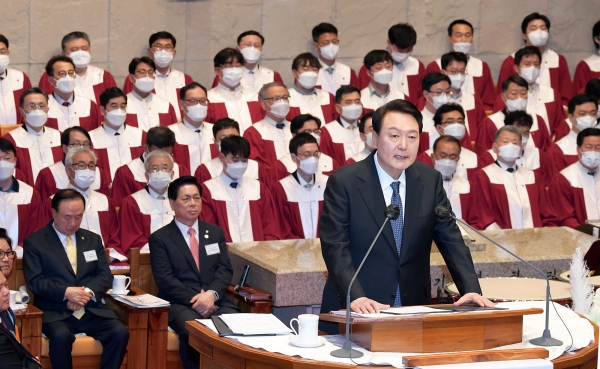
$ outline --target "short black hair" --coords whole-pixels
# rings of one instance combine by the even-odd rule
[[[169,147],[173,147],[176,141],[175,135],[173,131],[166,127],[162,126],[157,126],[149,129],[146,135],[146,145],[149,147],[154,146],[160,149],[163,149]]]
[[[190,175],[182,176],[173,180],[168,187],[167,193],[167,197],[171,200],[175,201],[177,199],[178,193],[181,187],[188,185],[193,185],[197,187],[199,192],[200,196],[202,196],[202,190],[200,185],[195,177]]]
[[[590,94],[597,97],[600,101],[600,78],[596,78],[587,82],[585,90],[585,93]]]
[[[456,111],[460,112],[463,118],[464,121],[465,117],[465,113],[463,108],[461,105],[453,103],[448,103],[440,106],[437,110],[433,117],[434,125],[440,125],[442,124],[443,114],[451,112]]]
[[[365,126],[368,119],[372,119],[374,114],[374,111],[371,111],[363,115],[363,117],[359,119],[358,128],[359,128],[359,132],[364,134],[365,132]]]
[[[88,42],[88,45],[91,46],[91,42],[88,34],[84,32],[80,31],[75,31],[69,33],[62,38],[61,43],[61,49],[64,51],[68,42],[78,39],[83,39]]]
[[[68,188],[66,189],[62,189],[57,192],[53,197],[51,201],[51,207],[57,212],[59,212],[59,206],[63,201],[74,200],[80,199],[83,202],[84,208],[86,203],[83,195],[77,191]]]
[[[13,242],[9,235],[8,234],[7,230],[4,228],[0,228],[0,239],[4,239],[6,241],[12,251],[13,248]],[[0,42],[2,42],[1,39]]]
[[[518,75],[514,75],[509,77],[504,81],[503,81],[501,86],[502,88],[503,93],[504,92],[508,89],[510,84],[513,83],[521,87],[523,87],[527,89],[529,88],[529,85],[527,81],[523,78]]]
[[[417,39],[417,35],[415,30],[410,24],[406,23],[400,23],[392,26],[388,31],[388,38],[390,42],[400,49],[405,49],[416,45]]]
[[[230,118],[224,118],[217,120],[214,124],[212,128],[214,139],[217,135],[219,131],[230,128],[233,128],[237,130],[239,135],[240,130],[239,123],[234,120]]]
[[[475,32],[474,31],[474,29],[471,23],[463,19],[457,19],[459,20],[454,20],[448,27],[448,36],[452,36],[453,32],[453,27],[456,25],[463,24],[469,26],[471,29],[471,33]]]
[[[63,145],[68,146],[70,141],[70,135],[73,131],[83,133],[90,142],[92,142],[91,137],[86,129],[80,126],[73,126],[66,129],[62,132],[61,137],[61,145]]]
[[[314,42],[317,42],[319,37],[323,34],[326,33],[332,33],[336,35],[337,37],[338,33],[338,30],[333,24],[324,22],[319,24],[312,29],[312,37]]]
[[[595,37],[596,37],[600,38],[600,21],[599,21],[595,23],[592,30],[592,39],[594,43],[596,48],[598,49],[600,48],[600,44],[595,41],[594,38]],[[8,43],[7,46],[8,48]]]
[[[238,46],[244,37],[252,35],[257,36],[261,39],[261,44],[264,45],[265,41],[265,40],[264,36],[257,31],[252,30],[246,31],[240,34],[237,39]]]
[[[422,81],[422,91],[427,91],[429,92],[432,86],[439,83],[443,81],[445,81],[450,85],[451,85],[451,81],[449,77],[445,74],[438,72],[434,72],[426,74]]]
[[[595,96],[590,94],[584,93],[583,94],[579,94],[575,96],[569,101],[568,106],[568,110],[569,114],[573,114],[577,106],[587,103],[593,103],[596,107],[597,109],[598,105],[598,97]]]
[[[70,57],[62,55],[55,55],[48,61],[45,67],[45,71],[49,77],[53,77],[54,75],[54,64],[57,62],[63,62],[70,63],[73,67],[74,70],[76,67],[73,61]]]
[[[176,46],[176,40],[174,36],[170,33],[166,31],[160,31],[153,34],[149,37],[149,47],[152,47],[153,43],[161,39],[168,39],[172,42],[174,49]]]
[[[143,57],[137,57],[132,59],[128,67],[129,74],[134,75],[137,67],[140,63],[144,63],[148,65],[154,70],[156,70],[156,67],[154,62],[150,57],[146,56],[141,56]]]
[[[447,53],[442,55],[441,60],[441,70],[445,70],[453,61],[465,63],[465,68],[468,62],[468,60],[467,56],[464,53],[460,52],[449,52]]]
[[[435,154],[436,148],[437,150],[438,143],[445,142],[453,143],[457,145],[459,148],[459,154],[462,150],[462,148],[459,140],[453,136],[449,135],[442,135],[436,139],[433,145],[432,149]]]
[[[249,141],[245,138],[241,136],[232,136],[225,138],[221,141],[220,152],[225,156],[231,154],[234,156],[240,156],[244,158],[249,158],[251,149],[250,146]]]
[[[525,111],[515,111],[509,113],[505,116],[504,121],[505,125],[515,125],[517,126],[531,128],[533,124],[533,120],[532,116]]]
[[[290,141],[289,146],[289,153],[297,155],[298,153],[298,149],[302,146],[306,144],[315,144],[319,146],[317,141],[315,137],[308,133],[304,132],[294,136]]]
[[[180,100],[184,100],[186,96],[187,91],[197,88],[201,88],[204,92],[206,94],[207,94],[207,90],[204,86],[199,83],[194,81],[189,84],[186,85],[180,89],[180,91],[179,96]]]
[[[221,50],[216,54],[213,60],[215,68],[220,67],[227,63],[232,63],[235,58],[239,63],[243,64],[245,60],[243,56],[239,50],[232,48],[228,47]]]
[[[423,128],[423,118],[421,113],[415,105],[408,101],[400,99],[396,99],[389,102],[382,106],[376,110],[373,116],[372,122],[374,131],[379,135],[382,127],[384,117],[389,113],[397,113],[409,115],[413,117],[417,121],[419,129],[419,133],[421,133]]]
[[[528,26],[531,21],[541,19],[539,20],[543,20],[549,32],[551,25],[551,23],[548,17],[537,12],[535,12],[526,16],[523,20],[521,25],[522,33],[526,34],[527,32],[526,31]]]
[[[354,86],[350,85],[343,85],[336,91],[335,98],[337,104],[341,103],[343,96],[347,94],[354,93],[354,92],[358,93],[360,98],[361,93],[360,89]]]
[[[100,105],[105,108],[107,106],[111,99],[120,97],[124,97],[126,104],[127,102],[127,98],[126,94],[119,88],[117,87],[110,87],[108,88],[102,92],[99,98]]]
[[[600,136],[600,129],[598,128],[587,128],[583,130],[578,133],[577,138],[577,146],[580,147],[582,146],[585,138],[591,136]]]
[[[394,63],[391,54],[386,50],[372,50],[366,54],[363,60],[365,67],[368,71],[374,65],[378,63],[388,61]]]
[[[292,134],[297,134],[299,130],[301,130],[306,122],[311,121],[315,121],[319,128],[320,128],[322,123],[319,118],[310,114],[299,114],[292,119],[290,123],[290,129]]]
[[[9,42],[8,40],[4,35],[0,34],[0,42],[4,43],[7,49],[9,48]]]
[[[29,89],[24,91],[19,98],[19,104],[22,109],[24,106],[25,97],[31,94],[40,94],[44,96],[47,103],[49,99],[47,94],[41,89],[38,87],[33,87]]]
[[[293,59],[292,66],[292,70],[298,70],[301,66],[308,65],[312,67],[321,68],[323,67],[318,59],[318,58],[311,53],[305,52],[307,53],[302,53],[297,56]]]
[[[11,152],[13,153],[16,158],[17,152],[16,154],[16,149],[12,142],[8,140],[5,138],[0,138],[0,152],[6,153]]]
[[[538,56],[540,63],[542,59],[542,56],[540,51],[537,47],[533,46],[525,46],[519,50],[515,53],[514,60],[514,64],[518,66],[521,62],[523,57],[531,56],[534,55]]]

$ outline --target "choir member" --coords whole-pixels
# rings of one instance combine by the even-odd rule
[[[320,154],[317,140],[313,135],[306,133],[300,133],[293,137],[289,144],[289,149],[292,159],[296,165],[296,170],[278,182],[273,189],[273,202],[279,209],[282,223],[281,227],[283,237],[287,239],[310,239],[319,237],[319,220],[323,203],[323,195],[327,182],[328,177],[318,171]]]
[[[371,50],[364,58],[363,62],[368,75],[371,79],[369,85],[360,91],[362,103],[365,109],[373,111],[392,100],[399,99],[405,99],[405,95],[394,86],[391,85],[393,74],[393,59],[387,50]]]
[[[281,239],[280,219],[277,215],[277,208],[273,205],[270,193],[266,185],[257,180],[244,176],[251,150],[248,140],[239,136],[230,136],[221,141],[219,157],[223,166],[223,171],[219,176],[205,182],[201,185],[202,205],[201,220],[218,225],[224,230],[226,242],[245,242]]]
[[[597,52],[579,62],[575,71],[573,82],[573,93],[577,94],[585,92],[586,85],[590,80],[600,78],[600,20],[594,24],[592,31],[592,38]]]
[[[89,65],[91,58],[91,44],[89,36],[85,32],[75,31],[64,36],[61,42],[62,55],[71,58],[75,65],[75,70],[77,77],[75,79],[75,93],[97,103],[100,95],[107,88],[117,86],[113,77],[110,72],[95,66]],[[49,78],[50,74],[46,71],[41,77],[39,83],[39,87],[49,95],[53,93],[55,89],[55,85]]]
[[[360,133],[360,137],[364,144],[365,148],[346,161],[346,164],[349,164],[363,160],[369,156],[375,149],[373,141],[373,133],[372,120],[374,112],[369,112],[362,117],[359,121],[358,128]],[[323,156],[323,154],[320,155]]]
[[[358,86],[358,82],[356,72],[348,66],[340,62],[337,58],[339,51],[339,45],[338,30],[333,24],[327,23],[320,23],[312,29],[313,48],[318,53],[320,62],[326,66],[318,71],[317,86],[323,90],[334,95],[339,87],[346,85]]]
[[[438,108],[449,102],[453,92],[451,88],[451,80],[447,75],[437,72],[426,74],[422,81],[422,95],[425,102],[424,108],[421,111],[423,118],[423,128],[420,137],[419,154],[432,147],[439,134],[434,123],[433,118]]]
[[[2,105],[0,103],[0,124],[13,124],[22,123],[22,117],[19,113],[20,105],[19,106],[20,97],[24,91],[31,88],[31,83],[27,75],[22,71],[8,67],[10,62],[9,53],[9,41],[5,36],[0,34],[0,80]]]

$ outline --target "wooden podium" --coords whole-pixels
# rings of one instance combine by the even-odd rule
[[[455,312],[451,314],[431,314],[400,316],[391,315],[383,318],[367,318],[351,317],[351,340],[371,352],[396,352],[429,353],[461,351],[484,350],[521,342],[523,329],[523,315],[540,314],[544,311],[538,308],[531,309]],[[321,314],[320,320],[339,323],[340,334],[345,334],[345,315]],[[436,307],[450,306],[452,305],[436,305]]]

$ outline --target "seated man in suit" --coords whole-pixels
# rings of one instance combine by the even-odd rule
[[[0,227],[0,271],[3,276],[8,279],[13,267],[13,263],[17,253],[12,249],[12,239],[10,238],[6,229]],[[7,309],[0,308],[0,319],[3,325],[15,336],[15,327],[16,319],[12,310],[9,306]]]
[[[85,209],[85,199],[82,194],[72,189],[63,189],[54,195],[52,202],[52,211],[53,221],[24,240],[23,271],[28,287],[34,294],[33,305],[43,311],[42,331],[49,339],[49,351],[52,368],[72,368],[71,352],[76,333],[83,333],[100,341],[103,347],[101,359],[101,368],[106,369],[120,367],[126,352],[129,336],[128,328],[118,320],[117,316],[104,302],[103,297],[106,291],[111,287],[113,278],[106,259],[101,237],[96,233],[80,228]]]
[[[189,334],[185,327],[186,321],[228,313],[236,313],[240,311],[226,296],[226,291],[231,281],[233,273],[227,250],[224,232],[221,228],[198,219],[202,210],[201,187],[193,176],[184,176],[175,180],[169,185],[168,194],[170,205],[175,213],[175,218],[172,222],[151,234],[148,240],[150,251],[153,275],[159,289],[158,296],[170,302],[169,325],[179,336],[180,345],[179,350],[184,368],[198,368],[199,359],[197,352],[188,345]]]

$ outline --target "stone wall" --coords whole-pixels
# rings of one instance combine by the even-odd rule
[[[258,30],[266,37],[262,63],[280,72],[286,83],[292,82],[291,61],[299,53],[312,50],[310,32],[313,26],[324,21],[337,25],[341,42],[340,60],[357,69],[361,66],[363,56],[372,49],[385,47],[388,27],[399,22],[409,22],[417,29],[418,41],[413,54],[426,64],[448,50],[446,27],[453,19],[463,18],[471,22],[476,29],[472,53],[490,64],[495,80],[503,59],[522,45],[520,26],[523,17],[534,10],[548,15],[552,22],[549,46],[567,58],[572,75],[578,62],[595,51],[591,36],[591,26],[600,19],[600,0],[453,0],[380,0],[375,2],[362,0],[0,0],[4,15],[0,32],[10,40],[11,65],[28,73],[35,85],[41,76],[46,62],[52,55],[60,53],[60,42],[63,35],[74,30],[86,31],[92,39],[92,64],[111,70],[120,86],[127,73],[128,62],[134,57],[145,54],[149,35],[159,30],[168,30],[178,39],[174,67],[184,71],[204,85],[210,85],[214,76],[212,60],[217,51],[226,46],[235,46],[237,34],[250,29]]]

